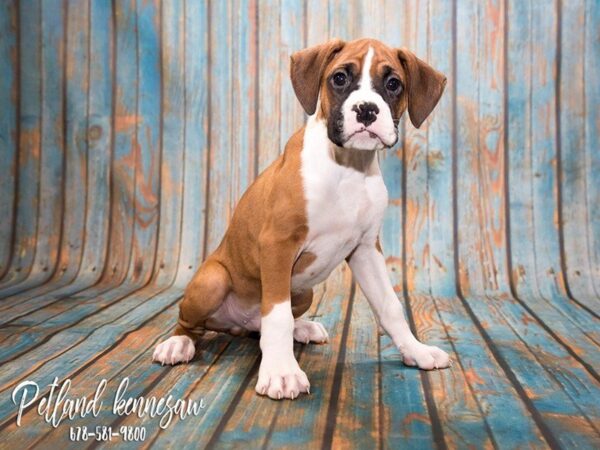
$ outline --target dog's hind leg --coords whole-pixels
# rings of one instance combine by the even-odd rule
[[[196,338],[204,333],[204,323],[209,316],[218,309],[231,289],[231,278],[226,268],[217,261],[208,259],[201,266],[185,290],[184,297],[180,305],[178,324],[173,335],[169,338],[156,346],[153,355],[153,361],[171,365],[183,362],[188,362],[194,357]]]

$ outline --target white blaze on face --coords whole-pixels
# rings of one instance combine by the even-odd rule
[[[369,47],[363,63],[359,88],[351,93],[342,105],[342,110],[344,121],[342,138],[344,143],[343,147],[364,150],[377,150],[393,145],[397,139],[396,129],[389,106],[380,95],[374,90],[370,73],[374,52],[373,48]],[[365,103],[372,103],[376,105],[379,111],[376,120],[367,127],[357,120],[356,108]]]

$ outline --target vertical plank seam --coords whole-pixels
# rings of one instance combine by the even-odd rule
[[[562,66],[562,0],[557,0],[556,4],[557,24],[556,49],[556,65],[555,69],[556,73],[555,88],[555,137],[557,149],[556,164],[557,192],[558,215],[559,229],[559,242],[561,273],[561,278],[568,298],[590,314],[600,320],[600,315],[574,297],[570,287],[569,278],[567,272],[568,263],[565,246],[563,206],[563,179],[562,156],[562,130],[561,121],[562,111],[561,102]]]
[[[590,279],[588,280],[597,299],[600,298],[600,293],[594,275],[593,265],[594,257],[592,248],[593,242],[589,209],[589,189],[588,170],[584,170],[583,178],[584,182],[584,190],[585,194],[584,201],[585,209],[586,245],[589,273]],[[584,10],[583,37],[583,63],[582,78],[583,100],[582,104],[583,112],[583,118],[587,117],[586,71],[587,37],[587,28],[588,24],[587,15],[587,10]],[[586,151],[588,135],[588,121],[583,119],[583,132],[584,166],[587,168],[590,164],[588,152]],[[584,9],[587,2],[584,1]]]
[[[111,124],[110,149],[110,169],[108,175],[108,202],[109,206],[108,217],[108,224],[104,265],[99,278],[96,284],[107,278],[110,272],[110,263],[109,250],[111,247],[113,224],[112,218],[115,210],[113,195],[114,175],[115,153],[115,139],[116,135],[115,131],[116,119],[116,69],[117,41],[116,0],[111,0],[111,17],[112,29],[110,34],[111,38],[111,82],[111,116],[110,120]]]
[[[174,266],[174,272],[172,286],[177,282],[180,273],[186,269],[181,266],[181,258],[184,232],[183,234],[185,210],[186,205],[184,201],[185,193],[187,187],[185,182],[187,169],[187,131],[188,103],[187,99],[188,93],[187,53],[187,0],[183,0],[183,5],[182,36],[181,38],[183,47],[182,51],[183,57],[183,103],[182,150],[182,166],[181,180],[182,186],[180,202],[179,232],[178,253],[177,260]],[[162,43],[161,41],[161,56],[162,54]],[[161,146],[164,146],[164,142],[161,142]],[[165,119],[161,116],[161,121]]]
[[[212,119],[211,115],[212,109],[212,75],[211,70],[207,70],[207,107],[206,105],[207,113],[206,154],[205,206],[204,217],[205,222],[202,255],[203,260],[206,258],[208,249],[209,225],[210,199],[211,157],[212,150],[211,147],[212,135],[211,131],[212,123]],[[207,16],[207,67],[210,68],[212,64],[212,15],[212,0],[207,0],[206,4]]]
[[[352,276],[350,295],[340,341],[340,347],[333,377],[331,392],[328,405],[324,431],[321,446],[321,450],[328,450],[332,448],[334,434],[336,423],[337,410],[339,405],[339,398],[341,390],[342,378],[345,364],[348,335],[349,335],[350,321],[352,315],[352,311],[356,295],[356,282]]]
[[[154,250],[154,256],[149,280],[147,284],[158,284],[159,273],[158,269],[160,266],[158,251],[159,247],[161,224],[163,218],[161,213],[162,209],[162,170],[164,146],[164,76],[162,72],[164,68],[163,39],[163,4],[161,1],[155,11],[158,16],[158,57],[160,70],[158,70],[159,80],[159,112],[158,151],[157,174],[157,197],[156,208],[157,224],[155,229]],[[170,288],[174,282],[174,276],[171,281],[165,283],[165,289]]]
[[[88,201],[89,165],[89,134],[90,112],[91,75],[91,61],[92,57],[91,50],[91,42],[92,38],[91,29],[91,16],[92,14],[90,1],[88,0],[88,19],[87,23],[88,27],[87,40],[87,90],[86,94],[87,98],[85,125],[84,131],[85,135],[84,143],[85,147],[85,180],[83,216],[83,229],[78,271],[76,277],[82,272],[84,262],[83,259],[85,251],[85,247],[88,241],[87,237]]]
[[[260,129],[259,125],[260,91],[260,41],[259,37],[260,23],[259,19],[260,17],[260,8],[258,2],[255,5],[254,23],[255,25],[254,45],[256,54],[255,53],[254,76],[255,76],[254,83],[255,98],[254,99],[254,148],[254,178],[257,178],[259,170],[259,155]]]
[[[57,242],[57,257],[55,266],[52,273],[51,280],[62,271],[63,260],[62,257],[64,241],[64,215],[66,215],[66,166],[67,160],[66,156],[67,136],[67,102],[68,98],[67,91],[67,75],[68,21],[68,4],[67,0],[62,0],[63,28],[62,69],[62,145],[63,151],[61,157],[61,167],[62,173],[60,179],[61,189],[60,187],[61,207],[63,212],[63,216],[59,230],[59,236]]]
[[[535,180],[533,156],[534,150],[533,125],[533,77],[532,70],[534,57],[533,54],[533,33],[529,32],[529,63],[528,108],[529,119],[528,122],[529,156],[530,173],[532,174],[530,186],[530,194],[532,201],[532,216],[531,232],[533,239],[533,261],[535,273],[532,279],[532,284],[531,289],[537,296],[545,299],[540,288],[538,277],[539,272],[538,267],[539,261],[537,249],[537,244],[538,236],[536,224],[536,206],[534,190],[534,186]],[[532,30],[533,26],[531,9],[528,10],[528,19],[529,29]],[[509,151],[505,150],[506,168],[505,172],[508,172]],[[507,231],[511,225],[507,223]],[[505,29],[508,25],[505,19]],[[507,48],[507,44],[505,39],[505,48]],[[505,58],[505,66],[507,66],[507,61]],[[507,193],[509,188],[505,187]],[[505,97],[508,95],[505,91]]]

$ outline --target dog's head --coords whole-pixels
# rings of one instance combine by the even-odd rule
[[[364,39],[349,42],[333,39],[326,43],[296,52],[291,57],[291,79],[296,95],[306,112],[326,122],[329,139],[340,147],[364,150],[376,150],[393,146],[398,138],[397,124],[407,107],[412,124],[418,128],[431,112],[441,97],[447,78],[407,50],[391,48],[376,40]]]

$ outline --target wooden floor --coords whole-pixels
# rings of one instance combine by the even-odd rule
[[[109,445],[170,447],[265,448],[295,447],[316,448],[518,448],[529,447],[600,448],[600,352],[581,346],[564,331],[573,328],[588,335],[589,342],[599,343],[598,313],[590,310],[588,320],[575,322],[559,311],[565,299],[463,298],[409,298],[409,317],[420,339],[452,352],[453,368],[444,371],[424,372],[403,366],[389,338],[379,336],[367,302],[353,282],[348,267],[342,267],[320,286],[309,314],[324,324],[332,339],[325,345],[296,345],[296,356],[311,381],[311,394],[292,401],[273,401],[254,394],[260,356],[257,336],[236,337],[220,334],[207,335],[198,346],[201,350],[190,364],[166,368],[150,362],[153,346],[173,330],[182,288],[155,285],[75,285],[12,296],[1,303],[0,383],[1,448],[80,448],[83,444],[69,441],[69,426],[88,426],[143,426],[147,432],[143,443],[123,443],[119,437]],[[92,396],[101,379],[108,379],[100,416],[67,420],[52,429],[33,407],[25,411],[20,427],[16,425],[16,409],[10,394],[21,381],[34,380],[40,387],[40,396],[46,394],[54,377],[73,381],[68,397]],[[158,428],[159,418],[116,415],[111,410],[118,385],[128,376],[130,381],[125,397],[172,397],[204,402],[198,415],[172,421],[165,431]],[[543,321],[535,311],[540,308],[550,311]]]

